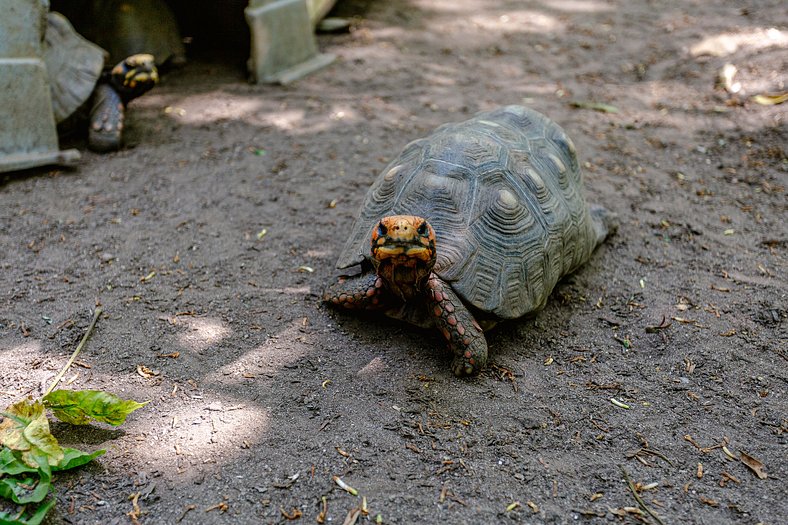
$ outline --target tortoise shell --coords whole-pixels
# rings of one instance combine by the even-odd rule
[[[437,260],[434,270],[468,305],[501,318],[515,318],[542,308],[558,280],[585,262],[607,232],[595,222],[584,199],[581,175],[574,146],[561,128],[542,114],[524,107],[509,106],[491,112],[481,113],[466,122],[446,124],[436,129],[431,136],[410,143],[380,174],[368,192],[337,264],[340,269],[362,264],[369,257],[371,231],[383,217],[391,215],[414,215],[426,218],[436,231]]]
[[[53,111],[57,123],[61,123],[87,103],[95,88],[105,64],[106,52],[77,33],[68,20],[61,13],[51,12],[47,16],[47,28],[45,34],[44,59],[49,74]]]

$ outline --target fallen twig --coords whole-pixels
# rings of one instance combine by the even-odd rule
[[[102,308],[96,307],[93,318],[85,334],[65,366],[57,375],[45,393],[45,396],[52,392],[67,371],[74,362],[76,358],[81,351],[87,340],[94,328],[100,315],[102,314]]]
[[[621,470],[627,482],[629,488],[637,502],[640,508],[657,521],[660,525],[664,525],[664,523],[655,512],[654,512],[647,506],[645,502],[637,492],[634,484],[626,470],[621,466]]]

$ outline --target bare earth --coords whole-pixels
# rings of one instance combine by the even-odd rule
[[[236,60],[195,60],[130,107],[127,149],[104,156],[87,153],[77,170],[36,171],[2,177],[0,184],[0,405],[42,391],[82,338],[97,303],[106,311],[76,365],[65,375],[68,388],[102,389],[149,403],[120,428],[53,426],[60,442],[86,450],[109,449],[90,466],[57,476],[58,504],[47,523],[316,523],[326,497],[326,523],[340,524],[366,498],[371,523],[379,513],[384,523],[659,523],[640,508],[634,493],[664,524],[785,524],[788,516],[788,341],[787,106],[755,104],[752,95],[786,90],[788,12],[783,1],[547,0],[536,1],[394,0],[376,2],[340,1],[335,15],[356,16],[352,33],[319,36],[320,48],[340,56],[333,66],[289,87],[248,85]],[[588,198],[619,213],[622,228],[581,270],[558,285],[546,309],[533,318],[503,324],[488,334],[493,364],[478,378],[460,381],[451,374],[440,336],[383,318],[350,316],[321,305],[320,292],[338,273],[332,268],[369,183],[405,144],[443,123],[512,102],[529,105],[561,124],[576,143],[584,167]],[[716,80],[726,62],[737,67],[741,91],[730,95]],[[764,480],[740,460],[742,451],[763,464]],[[578,107],[590,102],[616,106],[617,113]],[[335,475],[359,491],[356,498],[334,484]],[[139,492],[137,515],[130,497]]]

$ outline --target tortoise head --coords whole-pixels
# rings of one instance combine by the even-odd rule
[[[371,236],[371,259],[377,273],[392,292],[405,300],[415,296],[423,287],[432,270],[436,260],[435,233],[431,225],[424,218],[408,215],[384,216],[373,230]]]
[[[113,86],[119,93],[125,104],[153,88],[159,81],[158,71],[155,65],[155,60],[153,56],[149,54],[136,54],[128,57],[113,67],[110,73],[110,81]]]

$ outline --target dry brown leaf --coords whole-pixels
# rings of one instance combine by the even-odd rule
[[[290,520],[296,520],[300,518],[303,514],[301,510],[297,508],[293,507],[290,513],[284,510],[284,508],[280,507],[280,512],[285,519]]]
[[[717,501],[710,498],[707,498],[703,496],[700,496],[699,499],[704,503],[710,506],[714,507],[718,507],[720,505]]]
[[[143,364],[138,365],[136,370],[138,374],[142,377],[148,379],[160,375],[160,372],[157,370],[153,370]]]
[[[740,451],[740,459],[748,468],[752,470],[759,479],[765,479],[768,477],[763,463],[750,455]]]

